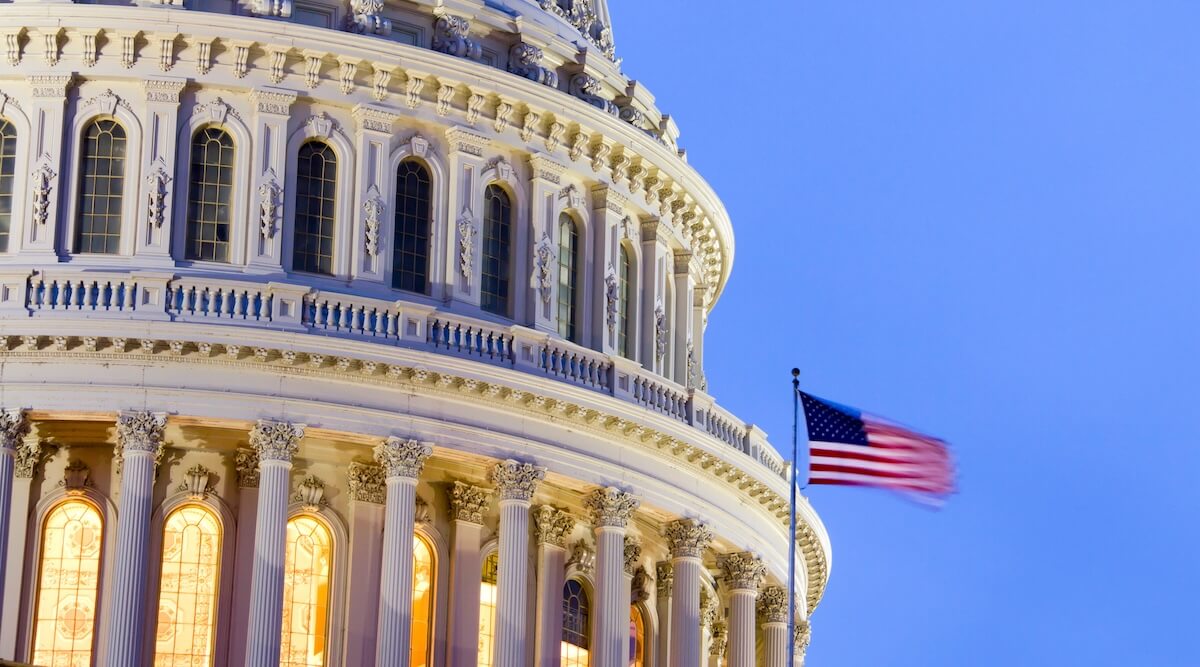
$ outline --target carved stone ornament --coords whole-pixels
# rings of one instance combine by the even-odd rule
[[[293,8],[293,4],[292,0],[254,0],[252,12],[257,16],[266,17],[289,18],[292,14]]]
[[[558,83],[557,73],[541,65],[544,55],[541,48],[520,41],[510,49],[508,70],[512,73],[550,87],[557,87]]]
[[[623,549],[624,569],[625,573],[632,576],[640,560],[642,553],[642,546],[636,539],[630,536],[626,535],[624,539]]]
[[[431,445],[411,439],[404,439],[392,436],[388,438],[382,443],[374,448],[374,455],[376,460],[384,469],[387,478],[398,477],[404,477],[414,479],[418,477],[426,459],[432,454],[433,449]]]
[[[673,566],[671,562],[656,562],[656,584],[657,596],[660,598],[670,598],[672,593],[673,583]]]
[[[686,384],[687,388],[697,388],[699,385],[699,370],[694,347],[692,341],[689,340],[687,344],[686,369]]]
[[[758,613],[765,623],[787,623],[788,602],[786,589],[778,586],[772,586],[764,589],[760,594],[758,600]]]
[[[254,449],[246,448],[237,448],[235,455],[235,465],[238,481],[239,488],[257,488],[259,485],[259,459],[258,454]]]
[[[482,51],[478,43],[468,38],[470,30],[470,22],[465,18],[449,15],[443,15],[436,20],[432,46],[435,51],[462,58],[477,60],[481,57]]]
[[[766,574],[766,564],[761,558],[751,552],[742,552],[725,555],[720,560],[720,565],[724,572],[725,581],[732,590],[757,590]]]
[[[64,478],[59,482],[59,486],[64,488],[68,494],[73,496],[82,495],[87,486],[91,486],[90,473],[89,467],[81,461],[76,459],[69,462],[64,469]]]
[[[729,638],[727,625],[725,621],[717,620],[712,623],[711,628],[710,656],[719,657],[724,656],[728,645]]]
[[[584,500],[584,506],[589,512],[594,526],[625,527],[636,510],[640,505],[640,500],[632,494],[624,492],[614,486],[595,490],[586,496]]]
[[[163,432],[166,422],[166,414],[143,411],[123,413],[119,415],[116,423],[118,444],[117,448],[118,454],[122,456],[125,451],[134,451],[145,452],[159,455],[163,446]]]
[[[545,476],[546,468],[509,459],[498,464],[492,469],[490,479],[497,487],[501,500],[529,501],[532,497],[538,484]]]
[[[647,569],[643,566],[638,566],[633,573],[633,578],[631,584],[631,602],[635,604],[649,600],[650,578]]]
[[[30,479],[34,477],[37,471],[38,467],[49,454],[50,447],[42,444],[39,439],[23,438],[16,448],[15,455],[14,473],[16,477]]]
[[[19,449],[31,426],[26,419],[24,409],[13,409],[0,411],[0,449],[15,451]]]
[[[711,629],[716,621],[719,601],[714,591],[703,585],[700,591],[700,616],[702,626]]]
[[[588,74],[580,72],[571,78],[569,89],[570,94],[608,113],[615,115],[619,113],[615,105],[610,101],[600,95],[601,89],[600,81]]]
[[[257,451],[260,461],[277,461],[290,462],[298,448],[298,444],[304,433],[307,425],[259,420],[249,436],[250,446]]]
[[[261,235],[265,239],[273,238],[276,227],[276,221],[279,216],[283,191],[278,182],[273,169],[268,169],[263,176],[263,181],[258,189],[260,208],[259,218]]]
[[[535,259],[535,285],[538,290],[543,304],[550,305],[552,298],[552,293],[555,256],[554,247],[547,232],[543,232],[542,238],[537,244],[534,251]]]
[[[578,540],[572,544],[569,558],[566,563],[566,567],[569,569],[573,567],[583,573],[590,573],[594,570],[596,556],[594,551],[584,540]]]
[[[534,521],[536,540],[538,544],[549,544],[562,548],[566,548],[566,541],[574,528],[575,520],[567,513],[549,505],[542,505],[535,508],[532,513]]]
[[[569,22],[590,43],[611,60],[619,64],[619,60],[615,59],[615,47],[610,27],[604,23],[599,14],[595,9],[592,2],[583,0],[539,0],[540,7],[557,15]]]
[[[197,464],[188,469],[185,475],[184,481],[177,487],[178,491],[187,493],[189,498],[193,500],[202,500],[215,491],[209,482],[212,473],[209,469],[202,465]]]
[[[172,179],[160,159],[146,179],[148,190],[147,214],[150,224],[155,227],[161,227],[165,219],[166,205],[166,200],[169,192],[168,187]]]
[[[797,656],[802,658],[811,642],[811,627],[809,621],[805,620],[798,620],[795,625],[793,633],[793,639],[794,649]]]
[[[324,496],[324,484],[320,479],[310,475],[301,481],[297,490],[293,497],[293,501],[301,503],[304,508],[308,511],[316,511],[323,507],[327,502]]]
[[[713,533],[708,526],[694,519],[682,519],[670,523],[665,526],[663,533],[669,544],[672,555],[676,557],[700,558],[713,538]]]
[[[460,271],[463,277],[466,291],[470,291],[473,274],[473,262],[475,239],[477,232],[473,214],[469,207],[465,207],[457,222],[459,241],[459,251]]]
[[[614,268],[611,261],[607,268],[605,276],[606,322],[610,340],[615,344],[616,338],[616,330],[618,317],[619,295],[619,282]]]
[[[385,4],[383,0],[350,0],[350,12],[347,17],[347,30],[360,34],[370,34],[383,36],[390,35],[392,27],[390,20],[384,17],[383,13]]]
[[[367,197],[362,206],[364,213],[365,248],[368,255],[372,257],[377,256],[379,248],[379,238],[381,221],[385,210],[386,204],[374,183],[367,190]]]
[[[50,197],[57,174],[49,164],[48,159],[44,157],[42,163],[32,172],[33,214],[34,220],[39,226],[45,225],[48,220]]]
[[[384,504],[386,497],[384,471],[382,467],[353,461],[348,467],[348,483],[351,501],[365,502],[377,504]]]
[[[658,303],[654,311],[655,319],[655,357],[660,364],[664,359],[666,354],[668,332],[667,327],[666,315],[662,303]]]
[[[490,490],[455,481],[451,488],[450,499],[450,508],[454,520],[483,525],[483,513],[489,503],[491,494]]]
[[[418,497],[414,502],[414,523],[419,525],[422,524],[431,524],[433,521],[433,514],[431,509],[427,503]]]

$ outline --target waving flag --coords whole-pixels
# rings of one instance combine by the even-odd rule
[[[945,442],[913,431],[890,422],[797,390],[800,396],[807,425],[810,447],[810,484],[871,486],[900,492],[937,505],[955,490],[954,466]]]

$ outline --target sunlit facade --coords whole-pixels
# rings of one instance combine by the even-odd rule
[[[43,521],[36,599],[32,657],[33,662],[46,665],[82,666],[91,664],[98,612],[97,598],[100,578],[100,566],[104,543],[104,529],[100,512],[92,503],[79,499],[69,499],[52,508]]]
[[[156,667],[196,667],[214,664],[214,643],[217,615],[216,601],[219,588],[222,530],[217,516],[212,510],[198,505],[186,505],[171,512],[164,522],[159,588],[158,614],[154,637],[155,641],[154,663]]]

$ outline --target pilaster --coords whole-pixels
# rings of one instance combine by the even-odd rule
[[[642,251],[639,291],[642,302],[640,312],[640,353],[639,360],[646,369],[662,374],[665,366],[667,348],[666,341],[660,334],[664,334],[667,317],[665,310],[665,282],[672,273],[673,267],[669,267],[669,229],[656,217],[645,217],[641,219],[640,232]]]
[[[537,548],[537,573],[535,618],[536,622],[534,664],[543,667],[558,667],[561,663],[562,610],[562,592],[565,580],[567,541],[575,525],[574,519],[565,512],[548,505],[543,505],[532,510]]]
[[[142,81],[146,100],[146,123],[143,130],[142,153],[142,167],[143,181],[139,185],[138,207],[134,253],[143,257],[153,258],[163,265],[171,265],[171,240],[173,236],[175,200],[180,184],[175,182],[175,157],[177,153],[178,117],[180,94],[186,84],[186,78],[154,78]]]
[[[247,636],[247,619],[249,614],[250,594],[254,563],[253,548],[238,548],[235,554],[233,596],[230,612],[234,621],[230,625],[230,637],[226,665],[244,665]],[[238,487],[238,505],[236,545],[252,545],[255,541],[259,484],[259,464],[256,449],[242,447],[235,451],[234,458]]]
[[[656,562],[655,574],[656,580],[656,608],[658,632],[657,641],[655,649],[655,665],[662,667],[668,667],[671,642],[671,601],[673,593],[673,583],[674,573],[671,561]]]
[[[30,429],[23,410],[0,410],[0,557],[9,555],[10,532],[13,526],[13,501],[17,452]],[[0,563],[0,627],[17,624],[16,616],[9,617],[7,606],[2,604],[7,598],[6,591],[8,587],[6,576],[7,558]],[[20,573],[22,569],[24,559],[17,558],[11,565]],[[0,651],[4,651],[4,646],[0,644]]]
[[[672,273],[668,279],[674,280],[673,300],[674,312],[668,315],[672,322],[670,333],[671,340],[668,352],[672,357],[670,365],[673,380],[679,384],[688,385],[689,349],[692,343],[692,320],[694,297],[694,279],[690,271],[691,252],[678,251],[673,254],[671,265]]]
[[[450,565],[450,600],[447,657],[448,667],[476,667],[478,651],[481,557],[480,551],[484,512],[490,502],[491,491],[455,481],[450,489],[449,500],[452,524],[452,547]]]
[[[606,354],[617,355],[617,335],[620,324],[618,316],[618,279],[621,227],[629,199],[610,185],[596,185],[592,190],[593,255],[591,259],[593,270],[590,284],[597,286],[586,291],[597,296],[589,303],[591,342],[593,347],[601,350]]]
[[[446,245],[447,257],[444,265],[447,269],[446,284],[451,285],[451,301],[478,309],[480,305],[481,248],[483,237],[483,184],[481,175],[484,165],[484,149],[491,143],[487,137],[465,127],[453,127],[446,132],[448,147],[448,214],[451,218],[448,227],[453,230],[453,242]],[[520,281],[520,276],[513,275],[513,281]]]
[[[67,92],[73,82],[73,75],[36,75],[28,78],[32,93],[29,115],[32,127],[29,148],[32,165],[25,209],[28,213],[23,219],[15,219],[9,243],[15,246],[15,240],[19,237],[22,254],[35,259],[39,254],[48,260],[57,253],[56,240],[57,230],[65,226],[60,224],[65,197],[63,190],[67,182],[65,171],[65,105]],[[70,248],[70,239],[63,239],[64,248]]]
[[[245,222],[248,240],[247,256],[251,267],[268,272],[281,272],[286,263],[282,257],[282,247],[284,199],[292,194],[285,191],[285,182],[287,170],[287,146],[290,110],[298,95],[294,91],[269,87],[251,90],[250,97],[255,106],[253,126],[255,141],[253,145],[251,195],[255,205],[249,207],[250,219]]]
[[[349,549],[349,595],[345,665],[371,665],[375,663],[377,631],[379,621],[380,575],[384,551],[383,544],[386,490],[383,467],[353,461],[348,469],[350,542]]]
[[[529,157],[530,173],[530,231],[534,246],[533,254],[535,266],[544,261],[548,262],[557,257],[558,247],[556,241],[558,216],[564,207],[561,198],[563,175],[567,167],[540,153],[534,153]],[[536,293],[528,302],[531,307],[528,319],[536,330],[548,333],[557,333],[557,294],[558,286],[557,263],[534,270],[546,270],[545,284],[540,284],[540,278],[535,276],[533,288]],[[549,245],[550,256],[542,259],[538,252],[543,245]]]
[[[356,166],[356,189],[351,250],[351,274],[354,279],[380,283],[386,281],[386,268],[391,246],[392,226],[389,215],[394,209],[387,203],[392,200],[393,176],[389,169],[393,128],[400,115],[374,106],[359,104],[352,111],[357,124],[356,140],[356,153],[359,157]]]

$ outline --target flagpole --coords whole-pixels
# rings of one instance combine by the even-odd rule
[[[795,644],[794,640],[795,624],[796,532],[797,514],[797,476],[799,445],[798,433],[799,411],[799,368],[792,368],[793,408],[792,461],[790,472],[789,529],[788,539],[789,543],[788,571],[787,652],[788,658],[787,667],[793,667],[795,663]]]

